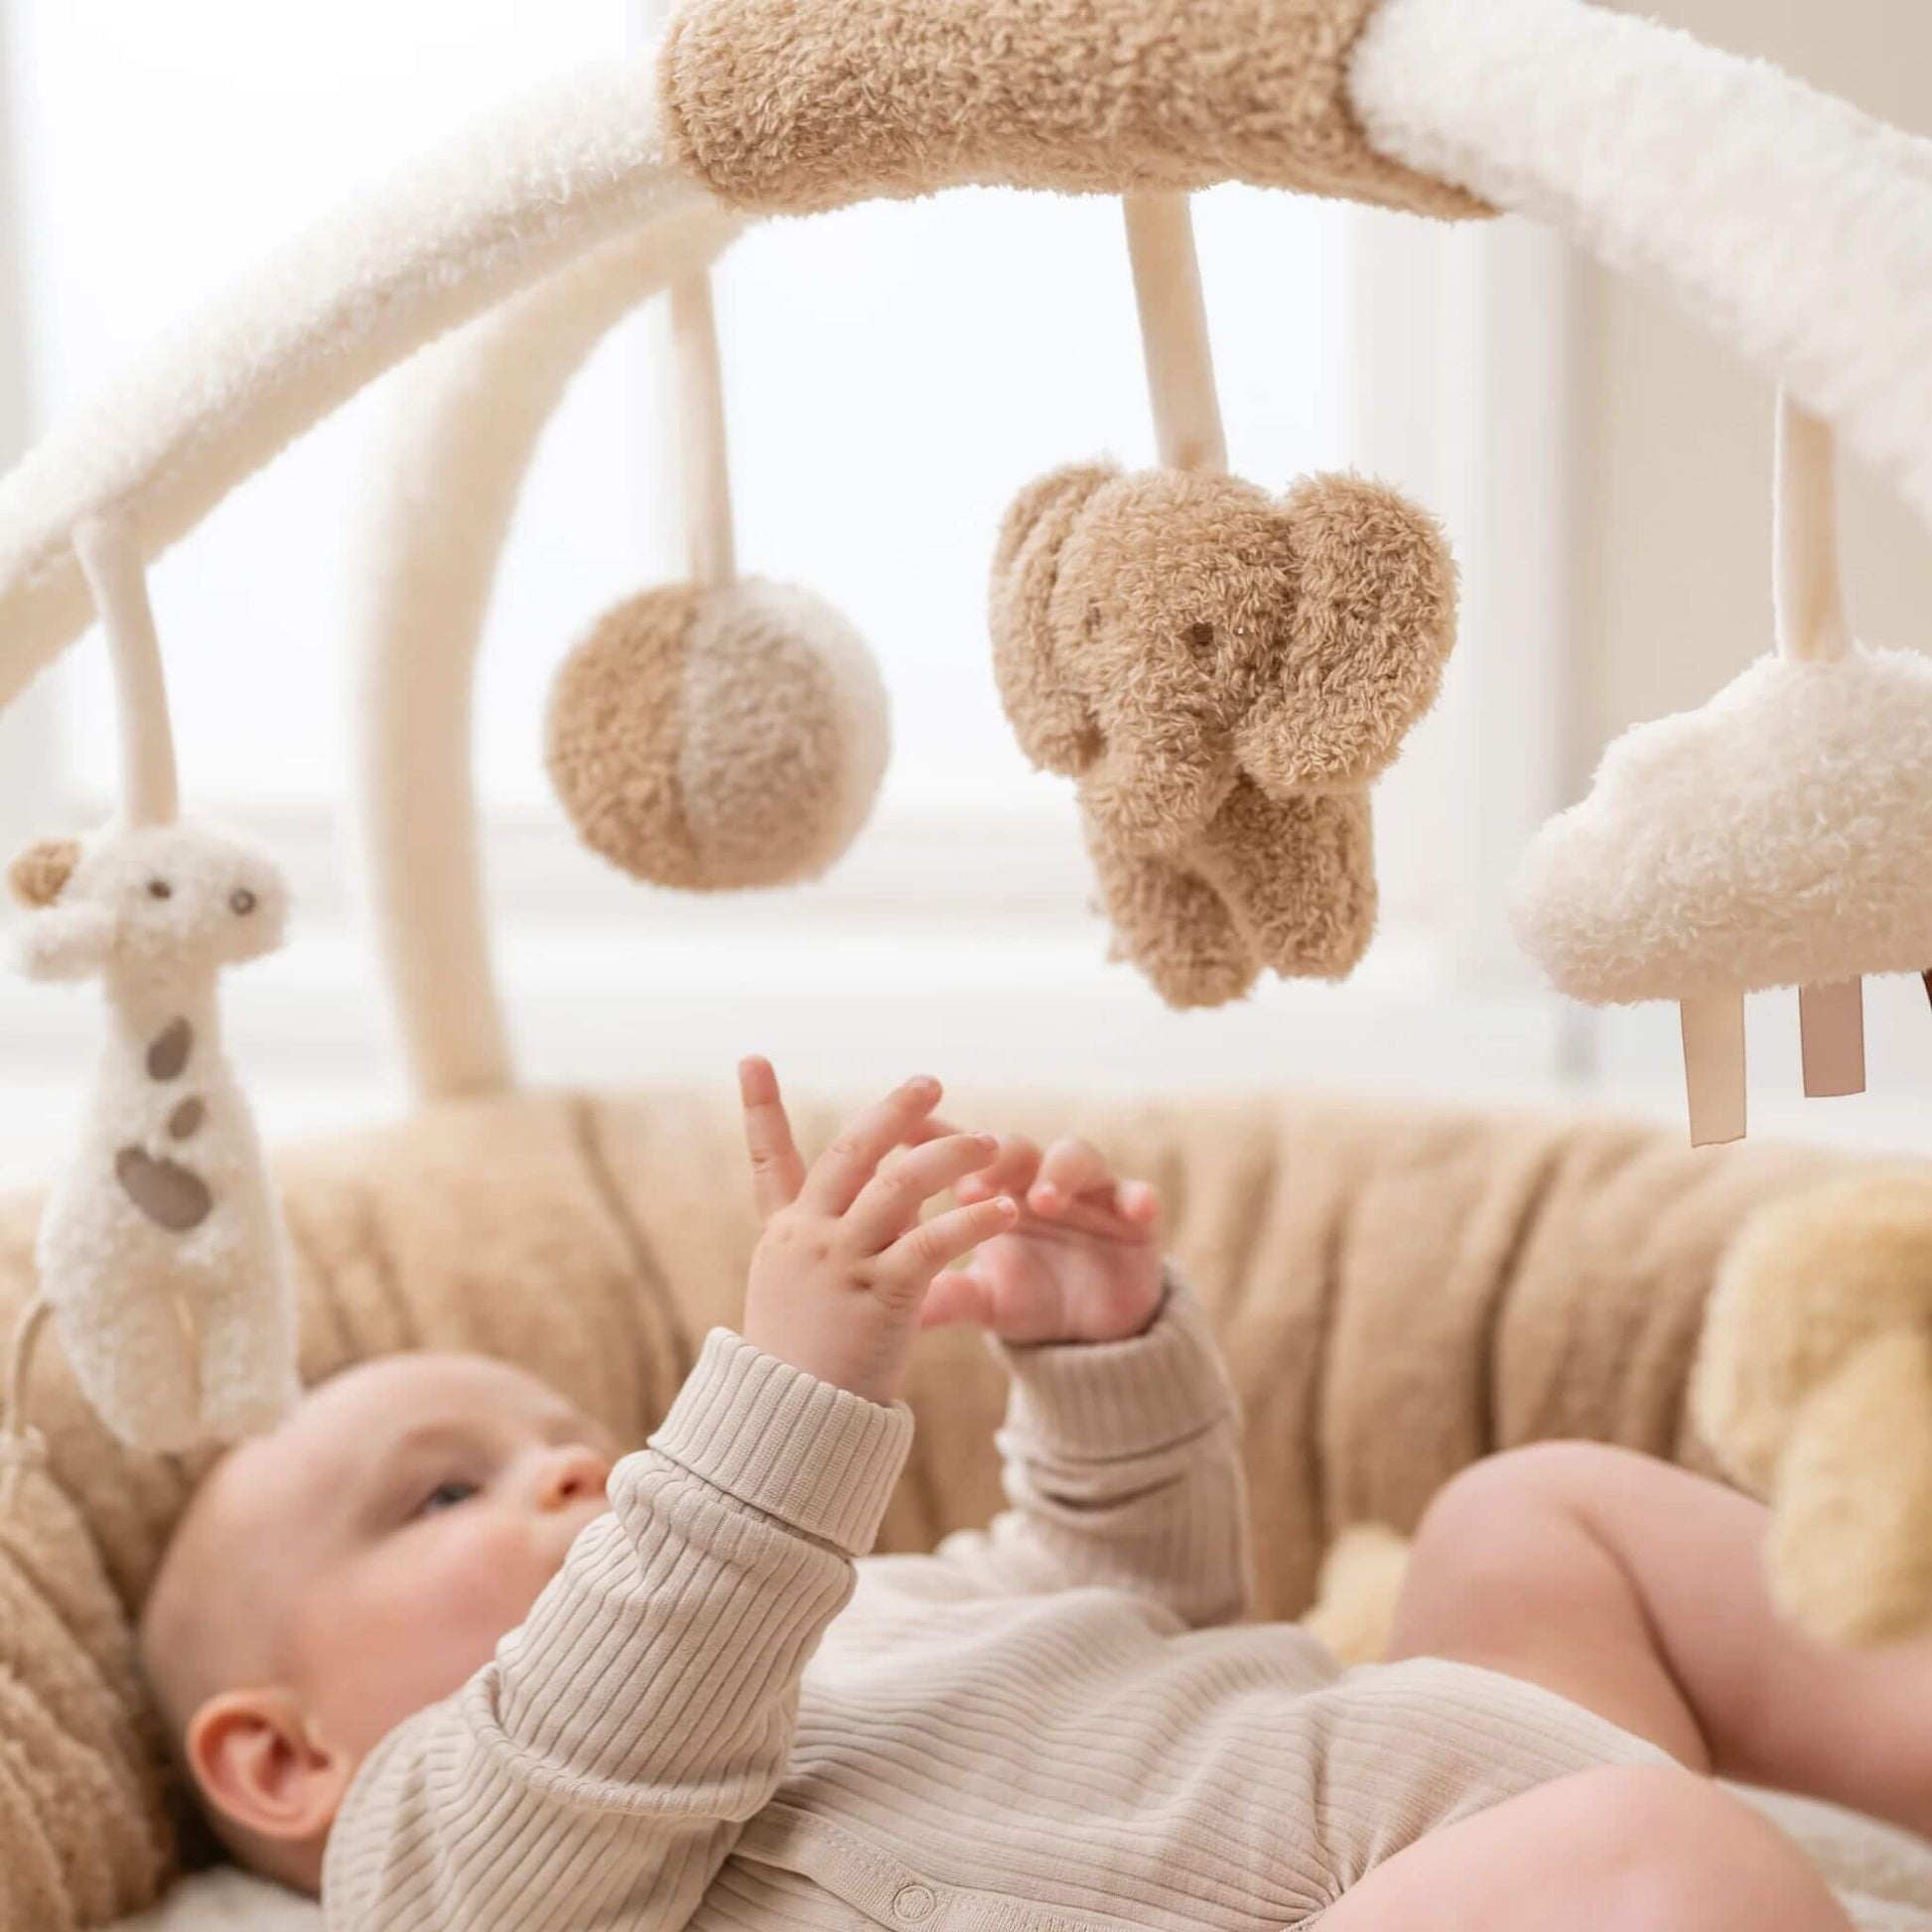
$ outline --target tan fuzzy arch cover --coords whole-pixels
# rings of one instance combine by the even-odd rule
[[[1486,1449],[1549,1436],[1596,1438],[1700,1462],[1683,1398],[1714,1269],[1748,1212],[1846,1170],[1831,1157],[1750,1145],[1699,1157],[1653,1131],[1486,1115],[1368,1109],[1307,1098],[1110,1105],[965,1091],[947,1102],[967,1123],[1036,1133],[1080,1131],[1163,1190],[1176,1261],[1197,1286],[1226,1344],[1244,1404],[1262,1614],[1296,1617],[1312,1603],[1322,1552],[1350,1524],[1412,1530],[1436,1489]],[[280,1165],[298,1267],[305,1376],[410,1345],[477,1349],[529,1365],[634,1445],[662,1415],[708,1325],[735,1319],[757,1226],[744,1178],[740,1125],[724,1079],[715,1093],[525,1097],[442,1107],[401,1125],[286,1156]],[[35,1378],[34,1416],[49,1438],[53,1483],[31,1479],[25,1507],[0,1528],[0,1932],[73,1932],[143,1904],[178,1864],[160,1750],[133,1675],[129,1626],[196,1469],[122,1450],[103,1435],[51,1350]],[[919,1436],[883,1535],[886,1549],[915,1550],[998,1509],[999,1371],[973,1336],[930,1337],[909,1389]],[[31,1290],[34,1199],[0,1200],[0,1323],[10,1322]],[[797,1108],[801,1144],[816,1150],[848,1109],[822,1100]]]
[[[1196,190],[1230,178],[1449,217],[1485,212],[1469,196],[1379,155],[1367,142],[1346,99],[1348,59],[1378,0],[692,0],[672,23],[660,66],[667,131],[682,160],[730,205],[757,212],[816,212],[874,197],[907,198],[970,183],[1104,195],[1151,189]]]

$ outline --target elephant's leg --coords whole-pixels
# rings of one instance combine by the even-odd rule
[[[193,1339],[166,1271],[146,1271],[130,1263],[103,1276],[89,1276],[57,1284],[56,1319],[65,1353],[85,1397],[111,1431],[129,1445],[155,1453],[188,1450],[202,1440],[199,1379]]]
[[[1223,898],[1197,874],[1173,860],[1125,856],[1089,823],[1088,842],[1100,890],[1102,908],[1115,929],[1115,954],[1134,963],[1168,1004],[1178,1009],[1217,1007],[1241,998],[1252,986],[1259,968],[1252,948],[1237,927]]]
[[[1370,801],[1366,792],[1300,794],[1273,800],[1245,778],[1215,817],[1194,859],[1201,873],[1226,903],[1245,942],[1268,968],[1286,977],[1343,979],[1358,965],[1374,934],[1378,906]]]

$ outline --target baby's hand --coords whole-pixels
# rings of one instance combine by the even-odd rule
[[[973,1322],[1010,1343],[1108,1342],[1138,1335],[1151,1324],[1161,1305],[1165,1270],[1160,1234],[1160,1202],[1144,1181],[1117,1181],[1104,1158],[1090,1144],[1074,1138],[1057,1142],[1043,1154],[1024,1137],[1005,1137],[996,1162],[972,1173],[955,1190],[960,1201],[978,1203],[1010,1194],[1025,1205],[1017,1225],[989,1240],[968,1270],[940,1273],[926,1299],[925,1325]]]
[[[746,1338],[768,1354],[871,1401],[887,1405],[897,1397],[934,1275],[1019,1219],[1020,1206],[988,1186],[973,1201],[920,1224],[923,1205],[999,1155],[995,1137],[932,1131],[927,1124],[941,1087],[932,1079],[912,1079],[845,1129],[808,1173],[797,1153],[774,1073],[765,1060],[744,1061],[739,1072],[757,1202],[765,1224],[750,1270],[744,1328]],[[882,1168],[887,1156],[909,1141],[916,1144]]]

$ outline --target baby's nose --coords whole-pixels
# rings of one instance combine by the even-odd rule
[[[612,1470],[609,1459],[590,1446],[578,1445],[549,1450],[538,1470],[537,1499],[540,1508],[555,1511],[588,1499],[602,1499]]]

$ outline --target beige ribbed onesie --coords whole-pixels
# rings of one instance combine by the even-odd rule
[[[924,1928],[926,1932],[1277,1932],[1309,1921],[1365,1871],[1429,1832],[1534,1785],[1598,1764],[1659,1761],[1655,1750],[1555,1697],[1492,1674],[1431,1661],[1343,1672],[1297,1627],[1245,1625],[1246,1518],[1232,1396],[1198,1308],[1178,1291],[1148,1335],[1122,1344],[1008,1350],[1015,1391],[1003,1443],[1011,1509],[989,1532],[954,1536],[935,1557],[856,1560],[869,1547],[911,1436],[910,1416],[838,1391],[718,1330],[649,1448],[620,1464],[610,1487],[615,1511],[588,1530],[531,1616],[463,1692],[394,1731],[363,1768],[329,1847],[324,1899],[334,1932],[747,1932]]]

